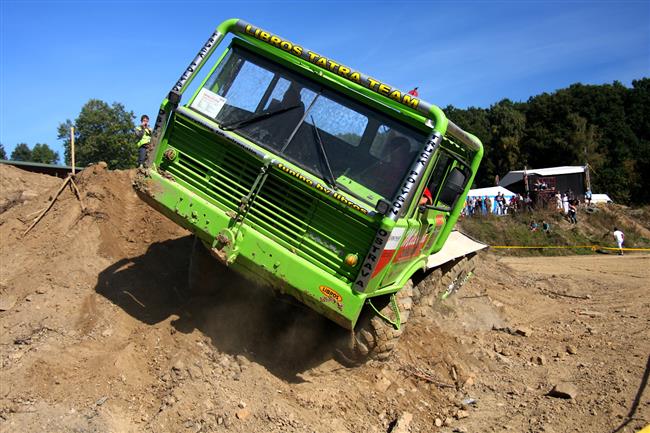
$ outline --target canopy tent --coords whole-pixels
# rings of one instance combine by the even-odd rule
[[[564,193],[568,193],[570,198],[584,199],[584,194],[586,190],[587,166],[560,166],[547,168],[510,171],[503,177],[499,183],[500,186],[508,187],[509,189],[518,193],[524,195],[528,192],[533,192],[537,191],[548,199],[557,192]],[[526,174],[528,178],[528,188],[527,190],[524,180]],[[530,197],[535,201],[536,197]]]
[[[540,177],[554,176],[572,174],[581,173],[585,173],[585,166],[561,166],[559,167],[555,167],[538,169],[518,170],[508,172],[499,182],[499,186],[507,186],[517,182],[523,180],[525,172],[529,176],[534,175]]]
[[[506,198],[506,203],[509,203],[512,198],[517,194],[501,186],[492,187],[473,189],[469,190],[468,198],[475,197],[479,197],[483,198],[487,196],[491,199],[492,203],[491,207],[490,212],[495,213],[496,206],[495,198],[499,192]]]
[[[606,194],[592,194],[592,198],[591,203],[595,204],[598,203],[611,203],[613,202],[610,197]]]

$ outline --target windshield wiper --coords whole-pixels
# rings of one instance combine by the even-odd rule
[[[321,138],[313,116],[309,116],[311,117],[313,130],[316,142],[317,142],[318,146],[317,148],[327,170],[326,177],[328,177],[327,181],[334,190],[337,187],[335,178],[333,173]]]
[[[265,119],[281,114],[299,107],[302,105],[297,104],[288,107],[284,107],[273,111],[260,113],[261,114],[254,115],[248,118],[224,125],[221,125],[221,130],[228,131],[240,128],[249,124]]]

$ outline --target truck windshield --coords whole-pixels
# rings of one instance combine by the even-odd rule
[[[373,205],[381,198],[391,199],[425,140],[423,133],[340,94],[294,73],[239,46],[233,46],[208,79],[191,104],[191,108],[216,121],[222,128],[234,131],[279,156],[283,157],[322,179],[333,188],[344,190]]]

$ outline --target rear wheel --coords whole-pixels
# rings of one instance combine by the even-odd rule
[[[190,256],[188,275],[187,294],[193,296],[209,295],[215,293],[219,284],[226,278],[229,271],[226,266],[221,263],[212,256],[199,238],[195,235]]]
[[[472,276],[476,266],[476,254],[472,254],[468,256],[445,264],[440,267],[433,270],[419,283],[417,287],[415,312],[417,316],[425,316],[429,314],[435,303],[448,298],[460,290],[469,280]]]
[[[349,338],[341,345],[337,351],[338,358],[343,364],[351,366],[358,365],[372,359],[381,360],[387,359],[397,344],[409,319],[413,304],[412,300],[413,294],[413,283],[410,279],[403,288],[397,292],[395,296],[400,318],[400,329],[396,329],[393,325],[377,314],[371,306],[366,306],[355,328],[351,333]],[[392,309],[390,297],[375,299],[371,301],[380,314],[394,322],[397,318]]]

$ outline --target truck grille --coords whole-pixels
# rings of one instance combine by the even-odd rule
[[[324,270],[342,279],[353,280],[357,271],[343,264],[343,259],[349,253],[356,253],[363,258],[376,232],[361,217],[357,218],[324,201],[318,199],[314,191],[272,168],[264,185],[250,208],[245,224],[263,234],[299,256],[308,260]],[[181,116],[176,116],[168,142],[180,153],[176,162],[165,167],[176,181],[225,211],[237,211],[242,197],[249,193],[262,165],[254,156],[234,145],[224,145],[217,136],[196,126]]]

